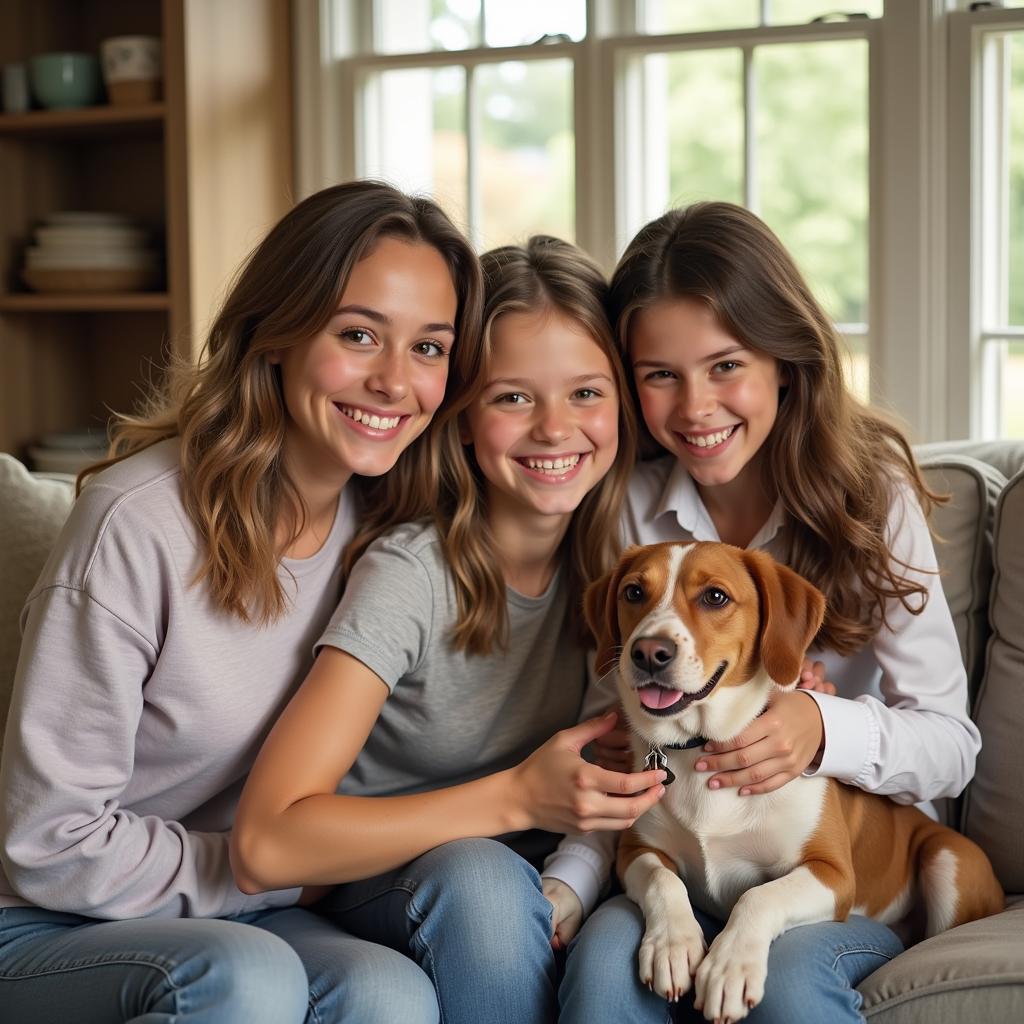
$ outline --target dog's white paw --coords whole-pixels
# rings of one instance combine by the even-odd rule
[[[739,934],[727,927],[713,942],[695,977],[695,1006],[702,1011],[706,1019],[724,1024],[731,1024],[744,1018],[763,999],[768,959],[769,943],[752,936]]]
[[[675,1002],[690,990],[692,977],[705,955],[706,946],[701,928],[692,914],[688,920],[668,917],[648,923],[639,951],[639,976],[645,985],[671,1002]]]

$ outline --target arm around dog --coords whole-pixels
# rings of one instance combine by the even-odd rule
[[[356,759],[388,694],[384,682],[358,660],[334,648],[323,649],[308,677],[270,734],[254,766],[242,796],[231,843],[232,865],[240,888],[247,893],[280,887],[280,879],[295,879],[294,885],[333,884],[372,876],[401,865],[442,843],[471,836],[492,836],[533,827],[556,831],[626,828],[661,796],[660,772],[621,775],[584,762],[579,753],[584,745],[613,726],[614,718],[593,719],[558,733],[516,767],[449,788],[395,797],[357,797],[335,794],[336,787]]]
[[[888,796],[899,803],[913,803],[958,795],[971,779],[981,742],[979,731],[969,715],[967,679],[951,614],[941,583],[934,546],[919,503],[906,484],[896,488],[890,509],[888,542],[895,564],[914,567],[903,572],[926,587],[928,598],[921,609],[913,611],[893,600],[887,610],[887,625],[881,627],[871,643],[872,653],[881,671],[880,688],[882,700],[864,694],[852,700],[819,693],[808,694],[819,704],[826,735],[822,761],[817,773],[832,776],[866,790]]]

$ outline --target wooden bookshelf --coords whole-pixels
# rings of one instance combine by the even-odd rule
[[[92,293],[72,294],[56,293],[17,293],[0,295],[0,313],[13,314],[17,313],[96,312],[169,311],[172,298],[166,293]]]
[[[5,0],[0,5],[0,65],[26,61],[35,54],[58,51],[98,52],[102,40],[117,35],[159,35],[163,43],[163,98],[160,102],[0,114],[0,412],[0,450],[22,456],[41,434],[104,424],[113,410],[130,412],[170,357],[195,357],[229,278],[270,226],[290,207],[294,196],[291,150],[291,20],[286,0]],[[158,293],[35,293],[27,291],[20,272],[35,229],[57,211],[108,211],[122,214],[150,229],[162,245],[167,286]]]
[[[165,104],[161,102],[134,106],[116,106],[106,105],[70,110],[37,110],[14,114],[0,114],[0,138],[68,140],[80,138],[103,138],[139,134],[159,135],[162,131],[166,110]]]

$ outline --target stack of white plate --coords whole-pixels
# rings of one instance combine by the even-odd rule
[[[28,453],[36,472],[76,474],[86,467],[104,459],[107,453],[107,438],[104,430],[84,428],[79,430],[50,433],[41,437],[36,445],[30,447]]]
[[[36,245],[27,248],[23,276],[30,287],[38,291],[135,291],[158,287],[161,277],[160,252],[149,245],[149,232],[125,215],[112,213],[67,211],[51,214],[35,232]]]

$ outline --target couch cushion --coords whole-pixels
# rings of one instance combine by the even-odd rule
[[[1005,1022],[1024,1019],[1024,904],[995,916],[969,923],[918,944],[873,973],[858,987],[864,998],[863,1013],[872,1024],[965,1024],[969,1022]]]
[[[975,704],[974,717],[983,737],[983,745],[964,807],[963,830],[987,852],[1006,891],[1024,894],[1024,757],[1024,572],[1024,469],[1007,484],[997,503],[993,539],[995,568],[990,605],[991,636],[988,649],[985,675]]]
[[[33,477],[18,460],[0,453],[0,609],[0,741],[1,745],[20,642],[19,618],[23,604],[37,579],[71,507],[74,495],[73,477]]]
[[[933,490],[950,495],[950,502],[932,509],[931,524],[938,537],[935,545],[944,593],[949,604],[968,677],[972,700],[982,679],[988,630],[987,617],[992,574],[991,551],[994,507],[1005,479],[1000,472],[989,465],[964,455],[941,452],[933,447],[928,454],[918,450],[922,470],[929,485]]]
[[[935,456],[961,455],[966,456],[987,464],[998,470],[1008,480],[1024,467],[1024,440],[1003,440],[987,441],[959,440],[955,441],[932,442],[915,446],[915,454],[920,461],[930,460]]]

